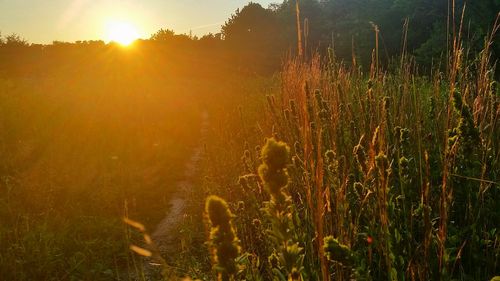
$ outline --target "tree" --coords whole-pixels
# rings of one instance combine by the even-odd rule
[[[6,39],[6,45],[15,46],[27,46],[29,45],[28,41],[18,35],[14,33],[10,34],[12,35],[8,35],[5,39]]]
[[[279,20],[275,12],[269,9],[265,9],[259,4],[251,2],[241,9],[236,11],[226,22],[222,27],[221,31],[226,46],[234,57],[235,62],[250,71],[255,71],[276,69],[280,65],[280,61],[283,50],[287,50],[287,42],[282,24]],[[255,69],[259,65],[260,70]]]
[[[4,45],[12,47],[16,47],[29,46],[29,45],[28,41],[18,35],[14,33],[11,34],[7,36],[6,36],[4,40],[0,40],[0,42]]]
[[[240,10],[237,10],[225,23],[222,27],[221,32],[224,38],[229,43],[240,46],[257,47],[264,47],[268,43],[276,40],[279,30],[279,23],[275,14],[270,10],[263,8],[260,4],[251,2]]]
[[[175,33],[173,30],[167,29],[161,29],[158,31],[152,35],[151,34],[150,40],[157,41],[170,41],[175,37]]]

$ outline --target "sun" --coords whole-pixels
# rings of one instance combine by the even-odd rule
[[[136,27],[128,22],[118,21],[111,21],[106,24],[106,34],[107,40],[111,42],[111,41],[116,42],[124,46],[128,46],[137,39],[139,38],[139,33]]]

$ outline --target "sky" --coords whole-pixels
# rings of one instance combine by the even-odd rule
[[[0,0],[0,32],[3,36],[16,33],[31,43],[50,43],[55,40],[60,41],[73,42],[79,40],[107,40],[106,27],[111,22],[123,22],[134,27],[141,38],[147,38],[161,28],[173,30],[177,33],[200,35],[219,32],[221,26],[237,8],[243,8],[250,0]],[[281,2],[281,0],[252,0],[266,7],[271,3]]]

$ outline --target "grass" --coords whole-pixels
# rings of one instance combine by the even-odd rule
[[[215,129],[207,146],[208,156],[205,172],[207,193],[225,198],[232,212],[236,214],[233,225],[241,242],[242,254],[237,258],[240,270],[230,276],[233,280],[488,280],[498,274],[500,248],[498,231],[500,174],[500,107],[499,87],[494,75],[488,52],[491,42],[487,38],[484,51],[472,60],[463,57],[464,52],[457,40],[446,71],[434,70],[431,76],[419,75],[416,66],[409,57],[403,57],[399,66],[381,69],[375,59],[368,74],[335,60],[333,52],[326,58],[314,57],[310,60],[292,59],[286,62],[280,78],[281,87],[261,99],[235,109],[231,121]],[[277,140],[287,148],[285,154],[268,152]],[[276,167],[273,162],[283,162],[287,165]],[[273,137],[262,147],[265,137]]]
[[[248,87],[260,90],[266,79],[253,80],[245,77],[212,72],[206,77],[201,74],[193,78],[181,73],[171,73],[166,77],[158,74],[136,73],[129,69],[123,72],[111,67],[106,71],[101,69],[96,73],[85,72],[81,77],[59,73],[27,79],[0,79],[0,153],[2,157],[0,168],[0,248],[0,275],[7,280],[129,280],[145,278],[144,260],[128,249],[130,244],[144,246],[144,237],[123,223],[124,216],[140,221],[151,233],[168,210],[170,198],[176,183],[184,178],[184,164],[191,156],[191,149],[200,142],[200,112],[206,108],[224,113],[223,107],[230,104],[228,97]],[[194,203],[203,200],[204,193],[193,192],[188,203],[193,213],[183,218],[180,230],[183,241],[182,251],[175,258],[165,257],[169,262],[169,267],[179,274],[203,278],[209,270],[209,255],[205,248],[199,246],[205,240],[201,214],[203,208]],[[198,175],[193,180],[197,186],[204,179]],[[228,102],[215,104],[210,101],[219,98]]]
[[[194,79],[188,75],[166,78],[159,74],[137,80],[133,69],[78,77],[61,73],[32,80],[0,80],[1,139],[0,196],[0,257],[0,274],[8,280],[119,280],[146,279],[145,261],[129,250],[161,262],[165,279],[180,275],[209,280],[488,280],[498,273],[500,250],[499,216],[500,160],[500,88],[488,53],[493,37],[487,38],[483,52],[472,59],[456,39],[443,69],[437,68],[428,76],[422,75],[414,61],[406,54],[396,63],[383,68],[375,49],[373,62],[368,72],[336,60],[332,49],[326,57],[312,56],[308,61],[300,57],[286,60],[279,75],[272,77],[241,77],[235,74],[215,73]],[[204,188],[189,194],[189,207],[180,227],[181,251],[166,257],[156,251],[148,233],[164,215],[173,184],[182,178],[183,164],[189,157],[189,148],[200,141],[198,124],[200,108],[209,110],[211,127],[207,134],[202,169],[197,175],[197,185]],[[122,216],[140,221],[127,220],[128,226],[121,221]]]
[[[173,185],[183,174],[183,163],[198,135],[199,109],[192,95],[197,89],[172,83],[160,86],[167,81],[155,81],[144,78],[139,81],[119,77],[121,72],[115,72],[115,82],[105,75],[88,73],[80,77],[59,75],[55,77],[40,77],[33,80],[13,79],[0,81],[0,128],[1,132],[0,147],[2,158],[0,169],[0,274],[4,280],[124,280],[140,271],[143,263],[128,250],[128,244],[136,238],[129,235],[120,218],[126,214],[142,221],[151,228],[163,217]],[[183,126],[173,121],[178,115],[183,115]]]

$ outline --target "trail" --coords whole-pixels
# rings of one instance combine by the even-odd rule
[[[196,180],[195,176],[198,170],[199,161],[202,159],[203,149],[203,140],[205,139],[208,129],[209,124],[207,111],[203,111],[201,115],[200,138],[200,143],[193,149],[190,159],[185,163],[183,179],[175,183],[176,188],[169,201],[169,208],[165,216],[156,227],[151,236],[158,249],[163,256],[168,256],[171,254],[178,253],[181,249],[181,241],[179,232],[179,228],[182,222],[187,206],[187,196],[192,192],[194,192],[194,181]],[[146,266],[146,275],[151,275],[151,266]]]

